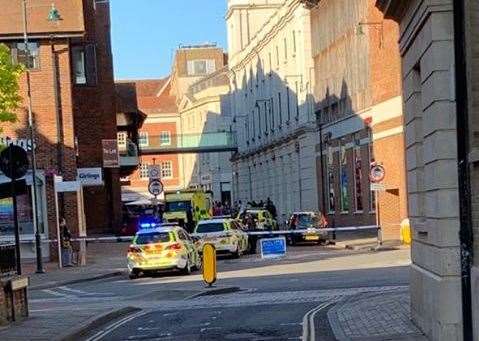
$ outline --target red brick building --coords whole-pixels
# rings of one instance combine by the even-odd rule
[[[29,65],[31,84],[32,106],[36,131],[35,148],[37,156],[38,180],[38,225],[44,237],[54,237],[56,233],[56,219],[54,200],[53,175],[59,175],[66,181],[76,181],[79,174],[92,171],[103,177],[93,185],[83,186],[84,200],[80,206],[74,193],[59,194],[59,212],[65,217],[70,228],[75,233],[78,229],[80,216],[85,215],[87,233],[116,231],[119,225],[120,213],[119,168],[103,168],[102,139],[116,139],[115,96],[110,38],[109,1],[81,0],[40,0],[27,4],[27,11],[29,43],[29,59],[26,58],[22,27],[22,0],[0,0],[2,15],[0,19],[0,42],[9,45],[15,61]],[[28,132],[27,104],[25,100],[22,107],[17,113],[18,121],[13,124],[5,124],[0,139],[0,143],[13,142],[31,148]],[[21,230],[25,238],[33,237],[33,216],[25,220]],[[24,197],[26,210],[31,209],[31,172],[26,177],[28,187]],[[53,2],[62,19],[56,22],[48,21],[48,14]],[[26,99],[26,75],[20,79],[22,97]],[[4,198],[0,204],[8,212],[10,199]],[[10,238],[8,229],[0,232],[0,238]],[[5,177],[0,174],[0,182],[6,182]],[[24,256],[34,256],[26,250]]]
[[[126,99],[126,94],[119,92],[119,96],[123,96],[125,105],[136,107],[137,112],[145,117],[144,121],[138,130],[137,142],[140,150],[147,150],[151,148],[174,146],[179,129],[179,118],[175,97],[170,94],[171,88],[171,82],[169,77],[164,79],[152,80],[120,81],[116,84],[117,89],[130,87],[130,98]],[[181,167],[178,154],[140,155],[138,168],[129,174],[123,174],[122,182],[123,188],[123,201],[134,201],[152,196],[148,193],[148,166],[155,164],[161,165],[162,171],[162,180],[166,190],[176,190],[182,188]],[[123,142],[129,137],[126,131],[118,131],[118,138],[120,149],[124,148]],[[124,111],[120,108],[119,112]]]
[[[318,123],[321,127],[323,140],[317,146],[318,191],[320,195],[320,207],[329,214],[329,220],[337,226],[375,225],[377,216],[385,239],[399,240],[400,222],[408,216],[406,188],[403,117],[400,72],[401,64],[398,46],[399,26],[391,20],[386,20],[377,9],[373,0],[348,0],[349,5],[330,0],[319,1],[312,11],[312,42],[315,77],[314,93]],[[383,182],[385,191],[378,192],[378,207],[375,195],[370,189],[370,164],[375,161],[387,170]]]

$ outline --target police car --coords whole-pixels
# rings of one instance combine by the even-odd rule
[[[133,241],[128,250],[127,257],[127,261],[130,279],[137,278],[141,273],[152,272],[162,270],[178,270],[187,275],[191,273],[193,269],[199,269],[201,266],[201,259],[196,248],[194,239],[182,228],[176,224],[166,224],[144,223],[140,225],[140,229],[136,234]]]
[[[237,221],[230,218],[214,218],[212,219],[199,221],[194,231],[193,236],[199,239],[198,246],[201,251],[204,244],[209,243],[214,245],[218,253],[231,253],[234,257],[239,257],[248,250],[248,235],[243,230],[241,225]]]

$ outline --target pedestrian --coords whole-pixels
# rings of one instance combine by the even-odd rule
[[[274,220],[275,219],[277,218],[277,212],[276,208],[274,204],[268,196],[266,204],[266,208],[272,216]]]
[[[73,266],[72,261],[73,250],[71,242],[72,237],[71,233],[68,228],[65,218],[61,218],[60,225],[61,237],[60,235],[61,241],[61,252],[62,266],[67,267],[71,267]]]

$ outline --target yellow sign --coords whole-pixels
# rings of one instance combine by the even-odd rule
[[[202,265],[204,282],[211,286],[213,284],[216,282],[217,271],[216,268],[216,250],[213,244],[205,244],[203,248],[203,263]]]

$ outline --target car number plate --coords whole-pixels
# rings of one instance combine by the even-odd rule
[[[309,240],[319,240],[319,236],[315,235],[308,235],[304,237],[306,238],[304,239]]]

